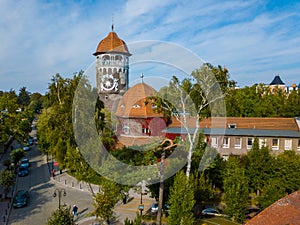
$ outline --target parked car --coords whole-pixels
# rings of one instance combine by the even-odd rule
[[[24,146],[23,145],[23,149],[24,151],[28,151],[32,148],[28,145]]]
[[[19,190],[14,197],[13,202],[13,206],[14,208],[18,208],[22,207],[27,206],[29,198],[29,194],[28,191],[24,190]]]
[[[158,211],[158,203],[156,202],[152,204],[151,207],[151,213],[157,213]],[[169,206],[170,208],[169,204],[165,203],[167,204],[164,204],[164,206],[163,211],[167,214],[169,211]]]
[[[18,176],[23,177],[23,176],[27,176],[29,173],[28,167],[25,166],[27,165],[22,165],[22,163],[19,167],[18,174]]]
[[[202,211],[202,216],[205,217],[214,217],[212,216],[221,217],[228,217],[227,215],[223,214],[218,210],[214,208],[207,208],[203,210]]]
[[[153,213],[157,213],[158,211],[158,203],[156,202],[152,204],[151,207],[151,212]]]
[[[34,144],[34,140],[33,137],[30,137],[28,140],[28,145],[30,146]]]
[[[28,167],[30,166],[29,159],[27,158],[23,158],[20,162],[20,167],[30,168]]]
[[[246,220],[252,219],[252,218],[258,214],[261,210],[260,208],[248,208],[246,214]]]

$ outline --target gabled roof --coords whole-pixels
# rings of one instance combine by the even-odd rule
[[[273,80],[270,84],[271,85],[285,85],[285,84],[281,79],[279,75],[276,75]]]
[[[118,36],[114,31],[111,31],[104,39],[100,41],[98,45],[95,53],[92,54],[96,56],[98,56],[97,55],[111,52],[125,54],[130,56],[131,55],[125,42],[121,39]]]
[[[296,118],[280,118],[274,117],[270,118],[252,117],[215,117],[211,118],[207,118],[203,119],[200,123],[200,128],[222,128],[224,129],[230,127],[227,125],[234,124],[237,129],[242,129],[265,130],[280,130],[299,131],[299,127],[297,122],[300,121]],[[189,127],[195,127],[196,121],[195,117],[188,117],[187,122]],[[168,127],[181,127],[180,123],[173,117],[172,122]]]
[[[284,225],[287,224],[292,225],[296,225],[300,224],[300,190],[297,191],[280,199],[264,210],[257,215],[246,223],[246,225],[276,225],[280,224]]]
[[[151,96],[154,95],[155,91],[152,87],[144,83],[140,83],[135,85],[128,90],[126,92],[120,100],[117,107],[115,115],[119,117],[130,118],[143,118],[158,117],[162,117],[162,114],[155,112],[155,109],[151,103],[147,105],[145,105],[146,98]]]
[[[200,127],[199,131],[207,135],[219,135],[234,136],[265,137],[275,137],[296,138],[300,138],[299,125],[300,122],[298,118],[265,118],[243,117],[215,117],[203,119],[200,123]],[[181,134],[194,133],[196,121],[195,117],[188,117],[187,120],[188,131],[180,123],[180,122],[173,118],[171,124],[162,132],[172,134]],[[234,128],[231,128],[231,125],[234,125]]]

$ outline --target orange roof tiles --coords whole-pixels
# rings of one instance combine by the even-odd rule
[[[300,190],[297,191],[280,199],[264,210],[257,215],[246,223],[246,225],[287,225],[285,224],[294,225],[299,225],[300,223]]]
[[[97,47],[96,52],[92,55],[97,55],[108,52],[116,52],[125,54],[130,55],[128,48],[125,42],[121,39],[120,39],[116,33],[112,31],[102,40],[99,43]]]
[[[299,131],[299,129],[296,120],[293,118],[270,118],[248,117],[229,117],[225,118],[220,117],[221,118],[214,118],[214,122],[213,124],[214,128],[227,128],[229,123],[230,124],[235,124],[238,129],[251,129],[272,130],[290,130]],[[208,118],[201,121],[201,127],[211,127],[211,120],[212,119]],[[224,119],[227,121],[224,124]],[[225,125],[226,127],[223,126]]]
[[[145,105],[145,101],[147,97],[152,96],[155,92],[155,90],[150,86],[144,83],[140,83],[135,85],[128,90],[126,92],[120,100],[118,104],[117,109],[115,115],[119,117],[124,117],[129,118],[127,117],[136,118],[141,118],[158,117],[162,117],[163,115],[156,112],[151,103],[147,105]]]

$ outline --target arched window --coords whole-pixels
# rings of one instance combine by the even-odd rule
[[[110,59],[109,55],[105,55],[102,57],[103,61],[103,65],[109,65],[110,61]]]
[[[129,134],[130,132],[130,128],[129,127],[125,125],[122,129],[123,133],[125,134]]]

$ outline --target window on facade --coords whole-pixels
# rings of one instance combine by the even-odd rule
[[[272,150],[279,150],[279,139],[275,138],[273,138],[272,141]]]
[[[292,139],[286,139],[285,142],[284,149],[287,150],[292,150]]]
[[[239,137],[235,137],[234,140],[234,147],[240,149],[242,144],[242,138]]]
[[[146,127],[143,127],[142,129],[142,133],[145,134],[149,134],[150,133],[150,129]]]
[[[216,137],[211,137],[211,146],[217,148],[218,146],[218,138]]]
[[[266,139],[262,138],[260,138],[259,141],[259,147],[261,148],[266,146]]]
[[[223,143],[222,147],[225,148],[229,148],[229,139],[230,141],[229,137],[224,137],[223,139]]]
[[[298,141],[297,150],[300,151],[300,139],[298,139]]]
[[[131,107],[133,108],[140,108],[141,106],[137,104],[136,104]]]
[[[129,134],[130,132],[130,128],[128,126],[124,126],[123,129],[122,129],[124,134]]]
[[[253,144],[253,140],[254,142],[253,138],[247,138],[247,149],[251,149]]]

